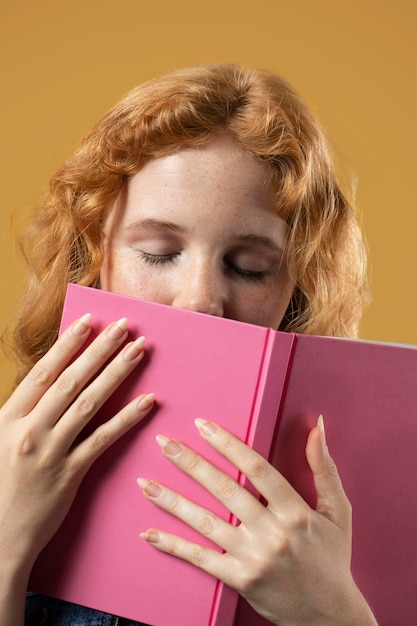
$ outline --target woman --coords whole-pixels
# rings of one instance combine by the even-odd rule
[[[338,187],[323,135],[310,110],[286,82],[273,74],[224,64],[181,69],[136,88],[109,112],[90,133],[76,153],[54,176],[47,196],[22,247],[30,270],[30,283],[15,323],[14,348],[18,365],[18,387],[1,411],[1,466],[5,485],[1,495],[1,558],[3,566],[1,623],[23,624],[25,590],[33,561],[64,519],[82,479],[94,460],[112,443],[148,414],[153,404],[153,393],[140,397],[81,443],[75,440],[83,427],[143,356],[144,342],[141,337],[117,353],[127,334],[127,319],[118,320],[82,352],[92,319],[87,313],[56,341],[66,284],[73,282],[260,325],[306,333],[354,336],[366,294],[364,249],[352,209]],[[350,508],[325,443],[323,421],[309,435],[306,451],[318,494],[317,510],[312,510],[265,460],[214,423],[199,424],[201,436],[247,474],[268,503],[265,507],[244,490],[233,485],[229,494],[215,492],[220,473],[179,442],[159,438],[165,456],[215,493],[242,520],[238,529],[211,517],[211,538],[225,550],[224,554],[208,551],[154,529],[141,536],[156,548],[194,563],[238,590],[259,613],[275,624],[376,624],[350,573],[351,530]],[[31,596],[28,603],[27,623],[96,624],[109,617]],[[196,506],[163,487],[145,479],[140,482],[144,496],[190,523],[199,512]],[[90,381],[112,354],[113,358],[100,376]]]

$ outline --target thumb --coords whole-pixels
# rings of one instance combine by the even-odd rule
[[[316,426],[310,431],[306,446],[306,455],[308,463],[312,472],[317,495],[317,500],[316,511],[326,517],[337,525],[345,530],[350,530],[351,524],[351,508],[350,503],[344,491],[342,484],[336,465],[331,457],[327,446],[325,434],[323,417],[320,416]]]

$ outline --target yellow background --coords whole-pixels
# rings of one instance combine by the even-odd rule
[[[416,30],[417,5],[414,0],[259,0],[255,2],[216,0],[206,3],[187,0],[70,0],[0,0],[1,139],[0,164],[2,187],[0,219],[1,290],[0,323],[2,329],[13,312],[23,290],[24,268],[13,247],[10,226],[11,215],[39,200],[54,169],[64,159],[97,118],[133,86],[155,75],[179,66],[203,62],[228,61],[265,67],[286,76],[312,105],[331,138],[344,182],[356,176],[358,205],[370,252],[373,301],[365,316],[361,332],[362,338],[417,344],[415,272],[417,258],[416,233],[417,218],[414,186],[417,177]],[[14,372],[4,357],[0,361],[0,397],[6,392]]]

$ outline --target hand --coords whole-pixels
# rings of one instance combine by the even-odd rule
[[[263,616],[275,624],[283,626],[318,625],[376,625],[369,607],[354,583],[350,571],[351,543],[351,508],[343,489],[335,466],[329,455],[325,442],[322,421],[310,433],[306,450],[308,461],[313,473],[318,497],[316,510],[311,509],[277,470],[262,457],[217,424],[195,420],[202,437],[243,472],[267,502],[266,507],[246,490],[183,444],[162,436],[158,437],[164,455],[212,493],[241,523],[233,526],[162,485],[142,478],[138,480],[145,496],[159,506],[177,516],[221,547],[224,553],[200,546],[157,529],[151,529],[140,536],[156,548],[190,562],[236,589]]]
[[[122,319],[108,326],[84,351],[80,352],[91,331],[91,316],[87,314],[72,324],[49,351],[33,368],[0,411],[0,472],[2,484],[0,492],[0,560],[3,570],[13,575],[20,570],[22,579],[28,576],[34,560],[62,523],[72,503],[80,483],[91,465],[110,445],[148,414],[153,404],[154,394],[140,396],[82,441],[76,440],[82,430],[106,400],[141,360],[143,356],[144,337],[129,343],[115,356],[127,336],[127,319]]]

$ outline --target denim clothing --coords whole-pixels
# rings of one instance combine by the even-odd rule
[[[28,592],[26,601],[25,626],[147,626],[141,623],[114,616],[90,609],[31,592]]]

